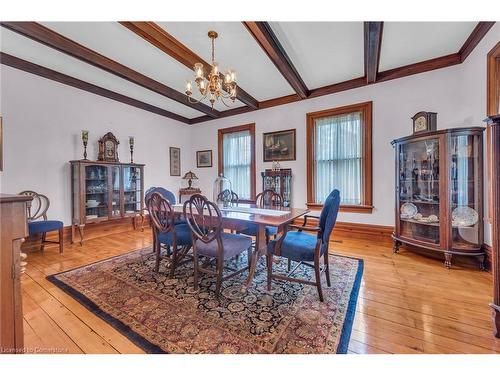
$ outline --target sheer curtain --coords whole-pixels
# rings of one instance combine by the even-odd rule
[[[363,160],[361,111],[348,114],[315,119],[315,199],[317,203],[322,203],[333,189],[339,189],[341,198],[341,204],[352,205],[360,205],[362,201],[362,166]]]
[[[251,175],[251,138],[250,131],[246,130],[244,131],[224,134],[223,139],[223,169],[224,176],[228,178],[231,182],[232,190],[237,193],[240,199],[250,199]]]

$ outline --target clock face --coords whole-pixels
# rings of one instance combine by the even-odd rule
[[[107,157],[114,157],[115,152],[114,148],[114,144],[112,141],[108,140],[105,144],[105,153]]]
[[[414,120],[414,130],[415,132],[426,131],[427,129],[427,121],[425,116],[420,116]]]

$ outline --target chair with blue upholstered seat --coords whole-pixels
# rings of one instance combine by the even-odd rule
[[[152,192],[148,198],[147,203],[147,208],[153,229],[153,246],[156,256],[155,271],[158,272],[160,264],[162,247],[167,248],[167,255],[170,259],[170,276],[173,277],[176,268],[187,255],[191,247],[192,243],[190,229],[187,224],[174,224],[175,217],[173,208],[169,201],[159,192]],[[170,253],[170,248],[173,251]]]
[[[316,286],[318,291],[320,301],[323,301],[323,296],[320,277],[322,272],[326,271],[326,277],[327,285],[330,286],[329,260],[328,259],[329,241],[330,235],[335,225],[340,204],[340,194],[338,190],[334,190],[327,198],[320,216],[318,227],[307,227],[292,225],[287,225],[284,229],[283,234],[277,239],[273,240],[268,244],[267,263],[267,269],[268,273],[267,282],[268,290],[271,290],[271,284],[274,279],[296,282]],[[283,257],[298,263],[296,267],[286,275],[273,274],[272,270],[273,264],[273,256],[278,256]],[[314,268],[315,272],[315,282],[291,277],[294,272],[301,265],[305,265]],[[324,266],[321,267],[320,262],[322,256],[324,259]],[[304,231],[310,231],[317,232],[315,236]],[[289,232],[290,228],[298,230]]]
[[[152,193],[157,192],[164,196],[163,197],[167,199],[171,205],[175,205],[176,203],[176,199],[175,194],[168,190],[162,187],[150,187],[145,193],[145,201],[146,203],[149,197],[150,197]],[[184,224],[187,222],[184,220],[176,217],[175,221],[175,225],[180,224]]]
[[[59,252],[62,253],[64,249],[63,238],[63,222],[56,220],[48,220],[47,216],[47,212],[50,205],[50,202],[47,196],[32,191],[26,190],[18,194],[21,195],[26,195],[34,198],[28,206],[28,227],[30,236],[38,234],[41,234],[41,243],[40,250],[44,251],[45,244],[50,243],[55,243],[59,244]],[[46,240],[46,234],[53,231],[58,231],[58,242]],[[41,218],[44,220],[37,220]]]
[[[194,271],[194,290],[198,289],[198,280],[199,272],[211,275],[216,276],[216,295],[219,296],[221,287],[223,281],[233,277],[249,269],[251,254],[252,241],[249,237],[237,234],[223,232],[222,225],[222,219],[220,211],[217,205],[200,194],[196,194],[184,203],[183,212],[191,231],[193,247]],[[248,258],[248,265],[238,270],[230,269],[235,272],[223,277],[224,262],[243,253],[247,250]],[[215,271],[209,267],[214,259],[216,262]],[[199,257],[205,257],[206,259],[202,265],[199,264]]]
[[[256,206],[260,208],[281,208],[283,205],[283,200],[282,196],[271,189],[267,189],[257,195],[255,202]],[[257,236],[258,229],[258,225],[251,223],[249,223],[247,227],[243,230],[239,231],[239,233],[248,235],[253,236]],[[277,235],[278,231],[278,227],[266,226],[265,231],[266,239],[266,243],[269,243],[270,238]]]

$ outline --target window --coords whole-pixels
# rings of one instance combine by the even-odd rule
[[[255,124],[248,124],[240,126],[222,129],[218,129],[218,167],[219,173],[223,173],[231,182],[233,191],[239,196],[240,200],[255,200]]]
[[[371,136],[372,102],[363,103],[307,114],[307,184],[308,206],[314,208],[321,207],[328,194],[334,189],[338,189],[341,194],[341,211],[352,212],[365,212],[370,213],[372,209],[372,155]]]

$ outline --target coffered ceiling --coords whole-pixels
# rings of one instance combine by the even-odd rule
[[[206,22],[1,22],[0,34],[1,63],[116,100],[190,124],[333,93],[461,63],[489,30],[494,22]],[[205,104],[190,104],[184,93],[186,81],[193,78],[192,68],[193,62],[210,62],[210,43],[206,32],[213,29],[219,33],[215,48],[216,59],[222,70],[231,68],[237,72],[238,99],[229,109],[219,102],[212,108]]]

